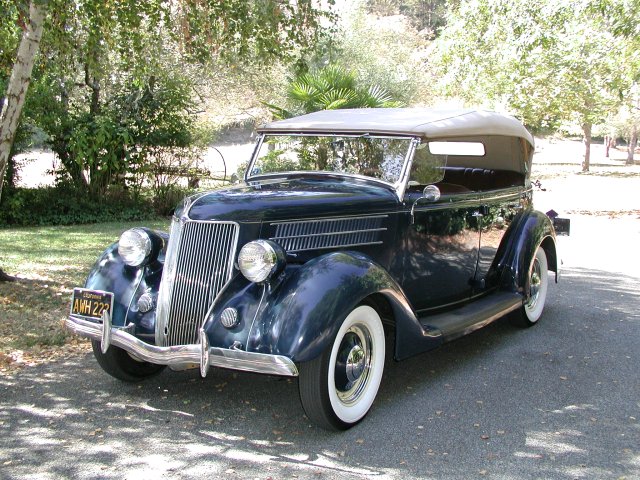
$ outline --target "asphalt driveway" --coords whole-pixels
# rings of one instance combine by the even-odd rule
[[[123,384],[103,373],[90,355],[44,366],[27,368],[11,376],[0,377],[0,478],[231,478],[285,479],[290,478],[438,478],[553,479],[640,478],[640,275],[639,270],[640,220],[574,219],[572,237],[561,242],[568,260],[560,283],[551,287],[545,316],[536,327],[521,331],[503,320],[437,350],[399,363],[388,361],[379,397],[364,422],[344,433],[329,433],[312,426],[302,413],[296,380],[212,370],[206,379],[199,378],[197,371],[164,373],[140,384]]]

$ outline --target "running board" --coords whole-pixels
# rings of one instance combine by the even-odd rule
[[[480,328],[517,309],[523,305],[523,296],[517,293],[507,292],[498,292],[487,296],[457,309],[443,313],[419,318],[425,333],[440,333],[446,341],[459,337]]]

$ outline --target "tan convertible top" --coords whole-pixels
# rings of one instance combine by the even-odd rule
[[[492,135],[518,137],[524,139],[533,147],[534,141],[531,135],[518,120],[513,117],[491,111],[471,109],[386,108],[326,110],[284,120],[268,123],[257,130],[263,133],[308,133],[317,132],[386,134],[419,136],[429,140],[438,139]]]

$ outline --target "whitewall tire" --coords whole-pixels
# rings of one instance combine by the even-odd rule
[[[529,267],[526,288],[528,293],[525,302],[514,319],[519,326],[530,327],[537,323],[542,315],[545,305],[548,288],[548,267],[547,258],[544,249],[540,246],[537,250],[533,258]]]
[[[385,359],[385,339],[384,330],[380,317],[374,308],[368,305],[359,305],[348,314],[331,343],[320,356],[313,360],[300,365],[299,383],[301,400],[305,411],[310,420],[325,428],[344,430],[358,423],[369,411],[375,399],[381,382]]]

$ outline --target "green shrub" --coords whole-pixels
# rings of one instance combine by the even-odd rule
[[[113,221],[147,220],[158,216],[151,201],[141,198],[135,199],[122,189],[116,189],[108,190],[104,196],[97,198],[67,184],[62,184],[55,187],[47,187],[34,189],[22,188],[12,189],[5,192],[0,205],[0,226],[33,226],[82,224]]]

